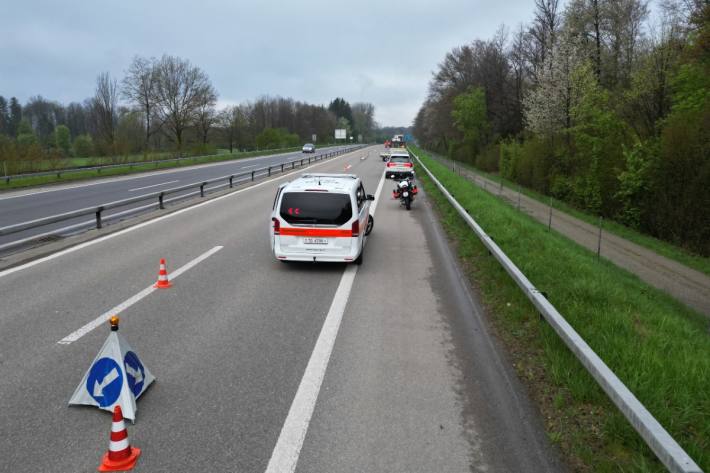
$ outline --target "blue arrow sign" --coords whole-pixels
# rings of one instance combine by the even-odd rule
[[[143,390],[145,378],[145,369],[138,357],[134,352],[128,351],[124,358],[124,362],[128,385],[135,397],[139,396]]]
[[[118,398],[120,394],[123,382],[123,377],[122,372],[118,364],[113,359],[104,357],[96,361],[90,369],[86,384],[86,388],[91,397],[102,407],[112,406]]]

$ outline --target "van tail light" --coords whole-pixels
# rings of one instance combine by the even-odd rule
[[[355,220],[352,224],[351,234],[353,238],[359,236],[359,220]]]
[[[274,235],[279,235],[280,233],[280,222],[277,218],[273,217],[272,218]]]
[[[387,164],[388,169],[389,167],[393,167],[394,165],[393,163],[389,162]]]
[[[407,167],[413,167],[413,164],[411,163],[404,163],[404,166]]]

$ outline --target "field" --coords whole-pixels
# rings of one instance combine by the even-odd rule
[[[586,250],[462,178],[421,152],[422,160],[444,185],[537,287],[546,292],[551,302],[669,432],[705,471],[710,471],[710,342],[708,320],[662,292],[647,285],[634,276]],[[543,414],[550,439],[559,445],[574,470],[601,472],[633,471],[646,472],[664,471],[663,467],[625,419],[551,329],[543,321],[532,305],[421,170],[420,173],[425,189],[439,211],[442,221],[456,248],[469,278],[481,295],[493,326],[508,349],[520,377],[527,383]]]

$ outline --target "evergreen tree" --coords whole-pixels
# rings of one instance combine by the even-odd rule
[[[8,131],[11,136],[16,137],[17,135],[19,126],[22,119],[22,108],[18,100],[13,96],[10,101],[9,126]]]
[[[0,134],[8,134],[9,124],[9,116],[8,105],[6,99],[2,96],[0,96]]]

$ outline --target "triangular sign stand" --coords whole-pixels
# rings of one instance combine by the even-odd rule
[[[111,331],[104,344],[69,401],[69,405],[92,405],[104,410],[113,412],[114,406],[120,405],[124,416],[134,422],[137,410],[136,400],[148,387],[156,379],[142,363],[137,355],[118,331],[118,317],[114,316],[110,319]]]

